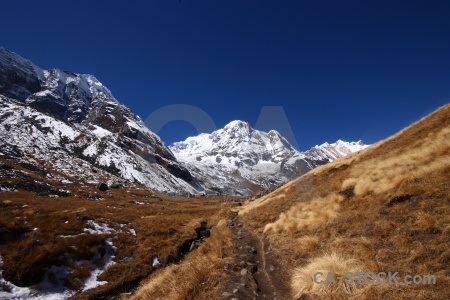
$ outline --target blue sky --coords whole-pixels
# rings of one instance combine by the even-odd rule
[[[145,119],[155,111],[168,105],[185,104],[204,110],[218,128],[235,119],[241,119],[255,125],[262,108],[266,106],[282,106],[301,151],[326,141],[363,139],[368,144],[387,137],[450,101],[450,1],[301,1],[248,1],[240,0],[206,1],[172,0],[127,2],[123,1],[0,1],[0,45],[17,53],[45,69],[56,67],[79,73],[93,74],[110,89],[115,97]],[[158,132],[167,144],[196,134],[195,127],[185,121],[172,121]],[[285,121],[266,113],[266,123],[288,136]]]

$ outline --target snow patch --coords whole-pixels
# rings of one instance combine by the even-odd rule
[[[107,234],[116,232],[116,230],[108,226],[108,224],[104,223],[96,223],[96,222],[92,220],[88,220],[87,223],[87,225],[89,225],[93,227],[93,229],[91,228],[84,228],[84,231],[88,232],[92,234]]]
[[[19,287],[10,282],[5,280],[2,275],[3,271],[3,261],[0,255],[0,299],[23,300],[23,299],[40,300],[61,300],[66,299],[74,295],[77,292],[67,289],[64,285],[65,280],[71,271],[67,266],[52,266],[46,270],[43,280],[39,284],[28,287]],[[86,263],[90,265],[93,270],[90,275],[86,280],[82,289],[82,291],[88,290],[107,283],[107,281],[99,281],[98,278],[106,269],[113,265],[115,256],[114,253],[116,249],[112,242],[112,238],[105,239],[106,249],[105,253],[102,258],[98,252],[91,261],[81,261],[77,263]],[[100,261],[100,266],[94,265],[93,261]]]
[[[99,281],[98,278],[107,268],[114,264],[113,260],[115,256],[114,255],[116,248],[117,247],[113,246],[112,240],[113,239],[109,238],[105,240],[105,242],[107,246],[105,255],[101,258],[103,266],[97,268],[93,270],[89,278],[85,281],[85,284],[81,291],[85,291],[107,283],[107,281]]]
[[[153,269],[154,268],[157,267],[161,265],[158,259],[158,257],[154,257],[152,264]]]
[[[95,129],[91,131],[98,137],[100,138],[100,139],[108,136],[112,136],[113,134],[109,131],[99,126],[95,125],[92,125],[96,128]]]
[[[62,300],[71,297],[75,292],[67,289],[63,286],[64,280],[69,272],[66,266],[53,266],[46,271],[43,281],[36,285],[28,287],[19,287],[10,282],[5,280],[2,275],[3,261],[0,255],[0,299],[23,300],[23,299],[38,300]],[[50,273],[52,278],[52,284],[49,279]]]

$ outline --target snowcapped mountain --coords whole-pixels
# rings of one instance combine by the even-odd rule
[[[164,144],[161,139],[147,128],[141,119],[116,100],[108,89],[92,75],[78,74],[58,69],[42,70],[29,61],[6,49],[0,47],[0,156],[31,162],[41,167],[54,168],[66,175],[92,181],[105,180],[122,180],[141,183],[155,190],[174,193],[194,193],[202,188],[188,170],[177,161],[173,154]]]
[[[340,140],[332,144],[324,143],[305,152],[298,152],[276,131],[263,132],[251,128],[248,123],[240,121],[231,122],[223,128],[210,134],[202,134],[166,147],[159,137],[149,130],[140,118],[116,100],[110,91],[92,75],[78,74],[58,69],[43,70],[31,62],[0,46],[0,157],[30,162],[39,167],[55,169],[65,176],[92,183],[98,181],[121,181],[138,182],[158,191],[174,193],[195,193],[205,188],[228,194],[248,195],[257,190],[277,186],[305,173],[315,167],[366,147],[361,141],[349,143]]]
[[[275,130],[264,132],[251,128],[248,123],[241,121],[232,121],[223,128],[208,134],[201,134],[195,137],[189,137],[184,141],[175,143],[169,146],[178,160],[184,163],[201,183],[207,189],[228,194],[248,195],[260,188],[272,188],[300,176],[313,168],[367,147],[362,141],[349,143],[340,140],[332,144],[325,143],[320,146],[316,146],[305,152],[300,152],[294,149],[290,143]]]
[[[324,160],[330,162],[351,153],[360,151],[368,147],[370,145],[365,145],[361,140],[357,142],[346,142],[339,139],[337,142],[330,144],[326,142],[319,146],[317,145],[304,153],[309,157],[314,160]]]

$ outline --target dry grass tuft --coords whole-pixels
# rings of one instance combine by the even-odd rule
[[[331,252],[315,258],[311,260],[309,264],[303,267],[295,268],[292,273],[291,282],[291,287],[297,298],[303,293],[307,292],[322,293],[343,292],[351,294],[365,286],[363,284],[359,284],[357,278],[355,277],[352,283],[344,280],[340,280],[337,278],[346,278],[346,273],[350,272],[354,273],[367,271],[366,266],[360,261],[356,259],[347,257],[341,254],[335,252]],[[327,276],[329,273],[333,274],[336,284],[329,282],[326,283]],[[314,275],[319,272],[322,274],[316,276],[316,281],[322,281],[322,284],[319,284],[314,281]]]
[[[342,195],[332,194],[324,198],[316,199],[312,201],[299,203],[293,206],[285,213],[281,213],[278,220],[273,223],[267,224],[264,229],[265,233],[270,231],[277,232],[299,230],[310,228],[316,228],[327,224],[337,216],[337,211],[339,208],[339,204],[343,199]]]
[[[299,246],[305,250],[309,250],[314,248],[318,248],[320,244],[319,243],[319,238],[315,236],[309,235],[305,235],[307,236],[303,236],[297,239]]]

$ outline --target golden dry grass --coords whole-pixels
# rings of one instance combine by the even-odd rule
[[[353,169],[349,178],[342,183],[342,188],[346,189],[350,187],[354,187],[354,194],[363,196],[371,192],[379,194],[392,189],[399,185],[402,181],[417,178],[435,171],[450,164],[450,128],[445,127],[436,132],[430,132],[425,139],[417,140],[406,149],[401,148],[388,153],[382,160],[375,158],[360,163],[358,167]]]
[[[261,207],[268,204],[268,202],[275,202],[279,200],[282,200],[286,198],[286,189],[285,187],[281,187],[271,194],[265,195],[257,200],[256,201],[248,202],[247,203],[243,208],[239,210],[239,214],[245,214],[246,212],[250,211],[255,208]]]
[[[450,295],[450,253],[448,246],[450,242],[450,104],[438,110],[395,135],[364,150],[315,169],[295,180],[286,184],[274,193],[249,203],[239,212],[245,224],[257,234],[264,234],[284,267],[292,273],[292,296],[306,294],[311,299],[448,299]],[[311,284],[311,275],[325,264],[329,263],[329,269],[350,271],[356,262],[362,263],[363,271],[382,272],[399,272],[400,276],[409,274],[436,275],[437,285],[381,285],[377,284],[355,287],[338,286],[321,287]],[[334,254],[333,259],[323,253]]]
[[[212,230],[212,237],[202,244],[198,250],[191,253],[179,264],[172,265],[157,272],[144,282],[131,297],[124,297],[121,299],[138,300],[169,299],[219,299],[224,279],[223,270],[226,264],[226,253],[231,252],[231,232],[227,227],[226,222],[222,221]]]
[[[299,231],[306,228],[316,228],[327,224],[337,216],[337,212],[339,208],[339,204],[343,199],[342,195],[332,194],[324,198],[314,199],[309,202],[302,202],[293,206],[285,213],[281,213],[278,220],[265,226],[264,232],[272,231],[276,232],[289,231]]]
[[[338,278],[347,278],[346,273],[351,272],[356,275],[356,272],[367,271],[367,269],[363,262],[353,258],[348,258],[336,252],[330,252],[314,258],[308,265],[296,268],[292,271],[291,282],[291,287],[296,297],[301,296],[304,292],[321,293],[329,294],[338,292],[351,294],[365,286],[365,284],[358,283],[358,278],[354,276],[351,277],[352,281],[346,280],[339,280]],[[331,280],[331,276],[329,281],[326,280],[331,273],[335,284]]]
[[[307,236],[302,236],[297,239],[297,243],[307,250],[311,248],[314,248],[319,247],[319,238],[315,236],[309,235],[305,235]]]
[[[18,285],[26,286],[40,281],[46,269],[53,265],[65,264],[72,269],[66,281],[66,286],[74,290],[80,290],[88,273],[87,265],[78,262],[91,259],[106,247],[105,240],[111,237],[115,250],[114,264],[100,276],[99,280],[108,281],[106,285],[76,295],[74,299],[92,299],[105,295],[111,295],[128,291],[153,272],[152,262],[156,255],[163,266],[169,265],[178,257],[179,247],[186,241],[196,237],[195,228],[199,226],[200,220],[206,220],[209,226],[214,226],[229,210],[221,197],[190,199],[176,198],[156,194],[137,185],[110,190],[112,198],[107,193],[96,190],[95,186],[83,186],[72,178],[73,184],[61,184],[50,182],[52,186],[71,190],[72,196],[56,198],[38,196],[28,191],[0,192],[0,255],[3,261],[3,277]],[[89,227],[88,220],[107,225],[114,230],[103,234],[91,234],[83,230]],[[46,181],[40,174],[26,170],[33,180]],[[22,170],[14,161],[1,159],[1,163]],[[95,201],[87,198],[89,194],[102,196],[104,200]],[[1,179],[17,183],[20,179],[2,177]],[[137,233],[133,236],[131,228]]]

